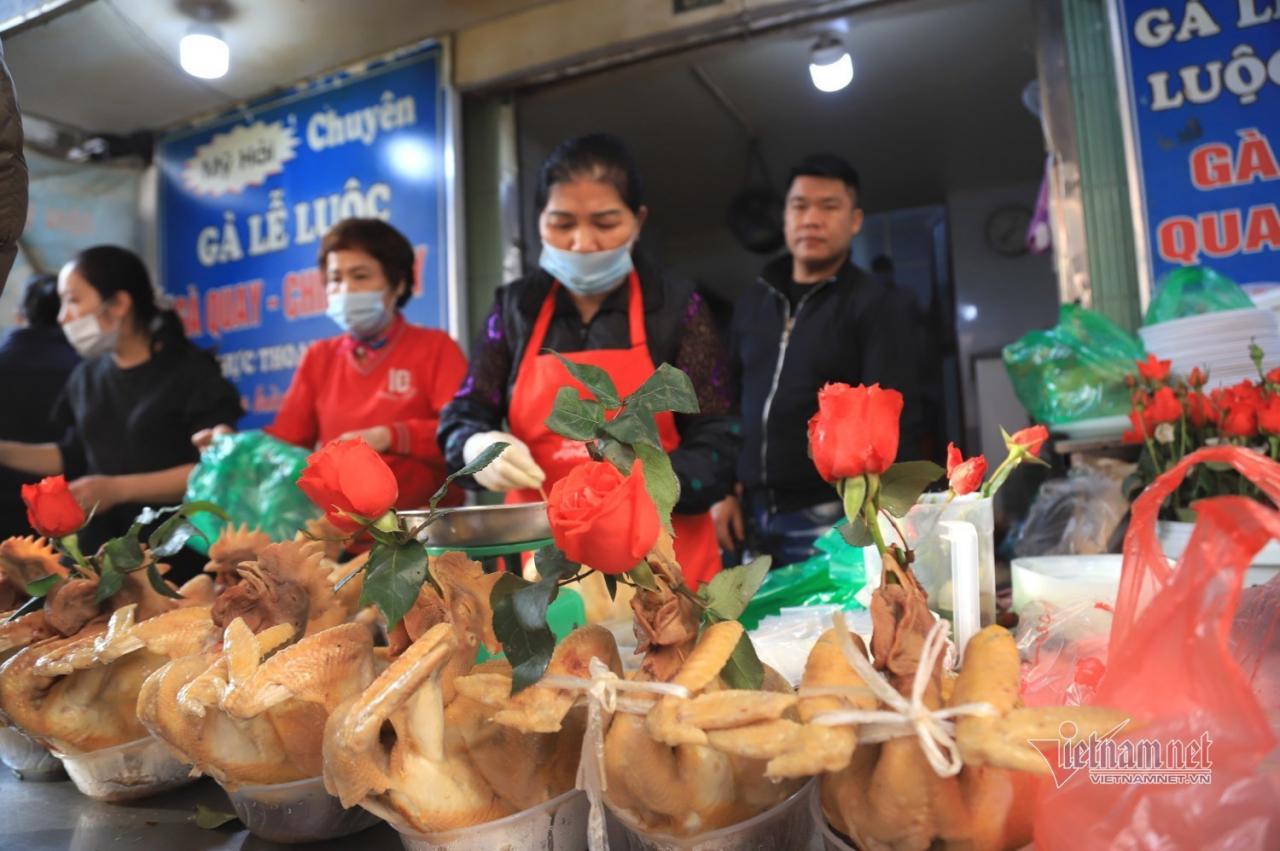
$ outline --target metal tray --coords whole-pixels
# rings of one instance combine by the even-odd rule
[[[432,547],[477,547],[526,542],[549,538],[551,534],[545,502],[516,504],[470,506],[440,510],[436,519],[427,527],[417,533],[418,540]],[[411,511],[396,512],[413,527],[428,515],[427,510]]]

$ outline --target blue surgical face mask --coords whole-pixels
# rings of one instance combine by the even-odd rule
[[[544,242],[539,265],[570,291],[580,295],[591,295],[608,291],[629,275],[633,268],[630,242],[615,249],[587,253],[570,251],[556,248]]]
[[[380,291],[342,292],[328,296],[327,316],[342,329],[359,337],[370,337],[383,330],[388,321],[388,312],[384,299],[384,293]]]

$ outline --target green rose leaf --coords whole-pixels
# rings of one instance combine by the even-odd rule
[[[664,362],[639,388],[626,399],[626,409],[650,414],[667,411],[689,414],[699,413],[700,407],[692,382],[686,373]]]
[[[233,821],[237,820],[238,816],[233,813],[218,811],[201,804],[197,804],[192,819],[198,827],[207,830],[215,830]]]
[[[605,370],[592,365],[575,363],[557,352],[547,350],[561,361],[572,377],[581,383],[593,397],[607,409],[615,409],[621,406],[622,402],[613,380]]]
[[[656,423],[651,413],[633,410],[628,408],[614,419],[604,425],[603,430],[609,436],[636,449],[642,445],[661,450],[662,446],[661,439]]]
[[[635,450],[629,445],[608,437],[600,441],[602,457],[625,475],[629,475],[637,456]]]
[[[33,596],[25,602],[5,619],[4,623],[10,623],[26,615],[43,607],[45,598]]]
[[[396,545],[375,544],[370,553],[360,600],[360,606],[376,605],[387,619],[388,629],[393,629],[415,602],[428,573],[428,558],[425,548],[415,541]]]
[[[495,442],[480,453],[473,461],[454,473],[449,475],[429,500],[429,509],[433,513],[439,501],[447,494],[450,484],[459,477],[471,476],[482,470],[495,460],[510,444],[503,442]]]
[[[182,595],[167,584],[160,573],[155,563],[151,563],[147,565],[147,578],[152,588],[160,595],[174,599],[183,599]]]
[[[747,564],[721,571],[699,590],[699,596],[707,605],[707,616],[713,620],[735,620],[740,617],[766,577],[771,566],[771,556],[760,556]]]
[[[748,634],[744,631],[733,652],[720,672],[720,676],[729,688],[736,689],[757,690],[763,685],[764,669]]]
[[[174,508],[157,510],[145,509],[138,517],[138,523],[148,523],[168,513],[173,514],[153,532],[147,541],[154,558],[164,558],[178,553],[189,539],[195,535],[205,535],[190,522],[190,518],[199,513],[210,513],[224,522],[231,522],[230,516],[214,503],[206,501],[193,501]]]
[[[124,574],[117,569],[109,556],[104,556],[101,560],[101,568],[99,574],[99,580],[94,597],[95,603],[102,603],[121,589],[124,579]]]
[[[555,579],[545,579],[537,583],[531,583],[513,574],[503,574],[491,592],[494,631],[512,668],[512,695],[536,683],[546,671],[555,648],[555,638],[547,622],[547,610],[557,591]]]
[[[26,591],[27,595],[34,598],[39,597],[45,597],[61,577],[56,574],[49,574],[27,583],[24,590]]]
[[[903,517],[918,500],[926,488],[945,474],[945,470],[935,463],[928,461],[910,461],[894,464],[880,476],[879,502],[881,507],[891,512],[894,516]]]
[[[616,575],[608,574],[603,574],[606,589],[611,600],[615,600],[616,598],[618,585],[618,580]]]
[[[867,481],[864,476],[843,479],[843,491],[842,498],[846,518],[856,518],[861,516],[863,507],[866,500],[868,487]]]
[[[873,544],[874,540],[862,517],[858,517],[838,526],[842,539],[849,545],[855,547],[867,547]]]
[[[552,544],[536,550],[534,557],[534,565],[542,579],[554,582],[577,573],[581,566],[567,558],[562,551]]]
[[[604,407],[599,401],[581,399],[577,390],[570,386],[561,386],[556,394],[553,408],[545,423],[550,429],[563,436],[572,440],[586,441],[595,439],[604,421]]]
[[[642,443],[634,446],[637,457],[643,462],[645,485],[648,493],[658,511],[660,521],[668,533],[675,534],[671,522],[671,514],[679,499],[680,486],[671,464],[670,458],[663,450]]]
[[[102,554],[105,559],[109,559],[112,566],[122,572],[129,572],[142,566],[145,561],[145,555],[142,550],[138,537],[141,529],[141,524],[135,522],[124,535],[107,541],[102,547]]]

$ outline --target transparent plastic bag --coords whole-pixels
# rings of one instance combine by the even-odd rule
[[[1108,542],[1128,509],[1117,480],[1093,470],[1073,471],[1068,477],[1049,480],[1041,485],[1014,542],[1014,553],[1019,557],[1050,555],[1089,555],[1107,552]]]
[[[1195,266],[1175,269],[1160,280],[1143,321],[1144,327],[1180,318],[1221,311],[1254,308],[1254,304],[1245,291],[1232,280],[1206,267]]]
[[[188,479],[186,501],[206,500],[216,504],[229,514],[234,524],[246,523],[265,532],[276,540],[289,540],[311,520],[322,514],[296,485],[310,453],[306,450],[280,441],[261,431],[254,430],[218,437],[206,451]],[[206,555],[209,542],[215,540],[224,523],[211,515],[201,512],[191,521],[208,539],[193,535],[187,545]]]
[[[1035,420],[1052,425],[1101,417],[1127,414],[1130,406],[1130,393],[1124,378],[1134,370],[1134,362],[1144,357],[1144,348],[1139,340],[1103,316],[1075,305],[1063,305],[1057,325],[1050,329],[1032,331],[1003,349],[1003,360],[1019,400]]]
[[[1109,605],[1094,603],[1078,603],[1060,608],[1046,601],[1034,601],[1021,611],[1015,637],[1022,661],[1021,696],[1027,706],[1077,705],[1090,703],[1106,666],[1107,651],[1113,611]]]
[[[1091,771],[1079,770],[1039,798],[1034,841],[1040,851],[1083,848],[1159,848],[1165,851],[1208,849],[1251,851],[1280,848],[1280,772],[1275,764],[1276,732],[1258,694],[1271,692],[1278,676],[1275,635],[1280,626],[1280,611],[1273,605],[1251,605],[1246,611],[1248,629],[1259,637],[1252,646],[1232,646],[1232,636],[1245,572],[1257,552],[1280,533],[1280,512],[1243,496],[1220,496],[1197,502],[1198,519],[1189,544],[1175,566],[1170,565],[1157,540],[1156,521],[1160,506],[1197,464],[1229,464],[1275,501],[1280,501],[1280,464],[1245,448],[1230,446],[1197,450],[1155,481],[1134,503],[1124,549],[1125,559],[1105,667],[1090,702],[1128,711],[1135,721],[1116,735],[1117,748],[1129,740],[1135,753],[1148,743],[1167,759],[1181,743],[1203,742],[1211,776],[1208,784],[1170,782],[1166,773],[1179,765],[1163,765],[1160,782],[1113,784],[1095,782]]]

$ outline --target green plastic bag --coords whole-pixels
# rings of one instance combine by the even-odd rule
[[[1032,331],[1003,349],[1003,360],[1018,399],[1035,420],[1051,426],[1080,420],[1127,414],[1130,407],[1130,390],[1125,384],[1125,376],[1135,371],[1135,362],[1144,359],[1145,352],[1140,340],[1101,315],[1075,305],[1063,305],[1057,326],[1049,329]]]
[[[254,430],[218,437],[203,455],[188,481],[186,501],[206,500],[221,506],[230,516],[234,524],[244,523],[262,530],[275,540],[290,540],[308,521],[321,516],[321,512],[296,485],[310,453],[306,450],[280,441],[261,431]],[[206,513],[196,514],[192,522],[207,537],[193,536],[187,545],[206,555],[210,541],[216,540],[225,523]]]
[[[838,529],[846,520],[842,520],[815,541],[818,554],[803,562],[770,571],[739,619],[747,629],[755,629],[764,618],[777,614],[784,608],[823,605],[838,605],[845,609],[863,608],[854,598],[867,582],[861,549],[848,544]]]
[[[1177,269],[1162,278],[1157,288],[1143,321],[1144,327],[1180,318],[1221,311],[1253,308],[1254,304],[1245,291],[1232,280],[1206,267],[1196,266]]]

